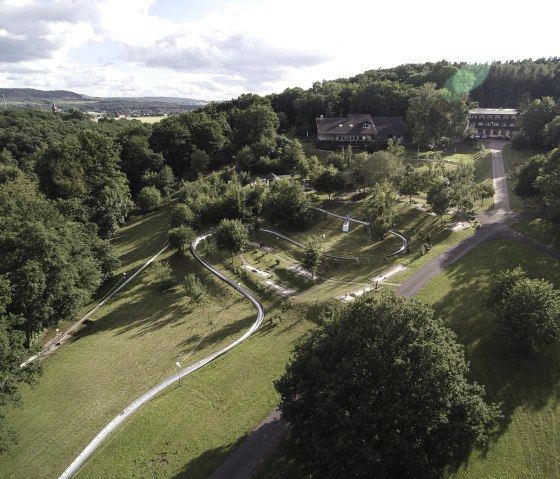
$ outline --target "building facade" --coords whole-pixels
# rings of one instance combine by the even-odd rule
[[[517,113],[517,109],[491,108],[477,108],[469,111],[469,119],[470,125],[476,129],[476,135],[479,137],[498,138],[500,137],[510,139],[514,131]]]
[[[405,129],[403,120],[399,117],[373,117],[368,114],[349,114],[347,118],[325,118],[322,116],[316,119],[317,135],[317,140],[342,143],[357,143],[379,139],[386,140],[390,138],[398,139],[402,138]]]

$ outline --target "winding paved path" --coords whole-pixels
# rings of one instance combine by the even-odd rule
[[[511,230],[506,224],[516,217],[510,208],[509,195],[503,161],[502,152],[504,142],[491,141],[489,145],[492,152],[492,165],[493,183],[495,191],[493,208],[488,212],[477,215],[482,227],[476,231],[474,235],[468,238],[446,252],[430,261],[423,267],[405,281],[398,290],[399,294],[410,298],[421,289],[436,275],[442,270],[458,260],[474,248],[486,242],[502,239],[519,239],[524,236]]]

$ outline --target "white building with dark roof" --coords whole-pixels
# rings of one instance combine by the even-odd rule
[[[517,109],[493,108],[477,108],[469,111],[469,119],[470,125],[476,129],[478,136],[485,136],[490,138],[503,137],[511,138],[514,130],[517,113]]]
[[[405,128],[402,118],[398,117],[373,117],[369,114],[350,114],[345,118],[325,118],[322,116],[316,119],[317,133],[317,140],[322,141],[329,141],[345,143],[362,142],[377,139],[386,140],[390,138],[402,138]]]

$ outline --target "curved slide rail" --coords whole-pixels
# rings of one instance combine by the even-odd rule
[[[241,343],[251,336],[262,323],[264,316],[264,309],[261,303],[253,293],[235,282],[201,258],[196,249],[199,243],[212,235],[212,233],[207,233],[196,238],[191,245],[191,251],[193,255],[202,265],[229,285],[233,287],[250,300],[257,312],[256,320],[246,333],[231,344],[194,364],[187,367],[174,374],[142,395],[122,411],[108,424],[102,430],[87,446],[61,475],[58,479],[66,479],[71,478],[91,455],[113,431],[137,410],[169,386],[221,356]]]
[[[356,256],[350,257],[334,255],[326,253],[322,253],[324,257],[335,259],[348,261],[365,260],[378,260],[395,256],[405,251],[408,247],[409,243],[407,238],[401,233],[390,228],[389,232],[402,240],[402,245],[397,251],[384,255],[373,257],[360,257]],[[274,235],[278,238],[281,238],[299,248],[304,249],[305,245],[289,237],[283,233],[269,228],[261,228],[257,231],[260,231]],[[332,214],[338,218],[340,216]]]

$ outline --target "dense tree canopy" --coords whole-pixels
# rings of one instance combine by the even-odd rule
[[[218,247],[223,250],[229,251],[232,255],[241,252],[249,244],[248,231],[247,227],[239,220],[235,220],[223,219],[214,231],[213,236]]]
[[[467,457],[472,447],[485,441],[498,416],[496,408],[484,403],[482,386],[467,382],[468,368],[462,347],[456,342],[454,334],[433,317],[433,310],[417,300],[409,301],[395,295],[367,294],[341,310],[336,312],[295,348],[295,357],[275,386],[281,395],[280,409],[283,415],[293,426],[292,433],[321,472],[321,477],[388,478],[423,478],[438,477],[447,465],[456,465]]]
[[[25,337],[24,333],[14,328],[22,319],[8,313],[9,304],[14,293],[12,285],[5,275],[0,275],[0,455],[6,452],[13,443],[17,442],[17,438],[14,432],[7,423],[3,413],[3,408],[10,403],[19,403],[20,399],[17,387],[22,383],[32,384],[40,369],[40,365],[36,363],[24,368],[19,367],[27,358],[28,352],[24,347]]]
[[[313,214],[309,198],[305,195],[303,187],[296,182],[287,180],[274,181],[270,189],[266,202],[266,213],[272,221],[277,222],[282,225],[290,227],[300,227],[308,225],[312,218]]]
[[[32,183],[23,180],[4,184],[0,188],[0,249],[3,253],[0,258],[0,275],[5,275],[12,286],[12,296],[6,307],[8,312],[20,318],[17,328],[25,331],[28,347],[34,334],[46,327],[55,325],[61,320],[71,320],[83,305],[89,301],[92,293],[100,283],[104,276],[102,262],[111,259],[101,253],[104,249],[98,245],[100,240],[82,224],[66,220],[53,203],[45,198]]]
[[[560,341],[560,292],[549,282],[542,279],[532,279],[528,277],[525,271],[520,268],[503,271],[496,274],[492,281],[487,303],[495,314],[496,319],[503,333],[515,346],[525,349],[529,349]]]
[[[407,115],[408,126],[412,143],[420,147],[433,147],[439,144],[441,138],[462,137],[466,134],[468,126],[468,105],[465,97],[454,99],[449,91],[445,89],[436,89],[436,85],[428,83],[419,88],[417,95],[411,100]]]

